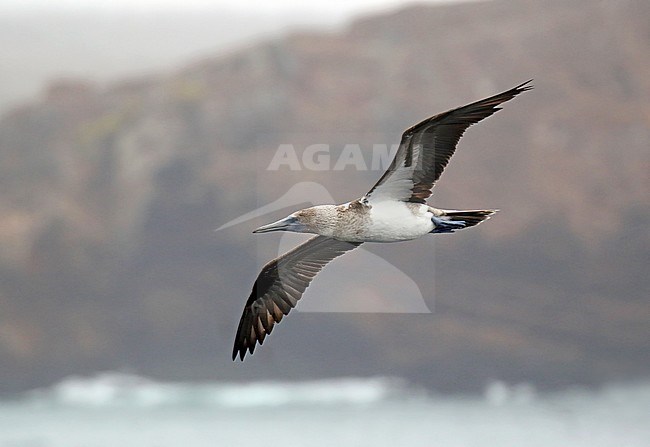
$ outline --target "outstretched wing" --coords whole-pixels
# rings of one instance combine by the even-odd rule
[[[513,98],[520,93],[531,89],[530,80],[520,85],[502,93],[437,115],[427,119],[406,130],[403,134],[399,148],[390,166],[380,179],[366,195],[365,199],[371,203],[386,200],[398,200],[423,204],[430,195],[434,184],[439,178],[454,152],[458,141],[468,127],[488,117],[500,109],[499,105]]]
[[[239,325],[235,339],[232,357],[234,361],[238,355],[243,360],[247,350],[252,354],[258,342],[261,346],[266,336],[270,334],[275,324],[280,322],[295,306],[312,280],[322,269],[325,265],[335,258],[359,246],[361,242],[345,242],[322,236],[316,236],[265,265],[254,284],[251,295],[246,303]]]

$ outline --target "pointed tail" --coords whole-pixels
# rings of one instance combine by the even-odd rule
[[[430,207],[430,211],[434,214],[432,220],[436,227],[430,233],[451,233],[458,229],[462,229],[474,226],[488,219],[499,210],[443,210]]]

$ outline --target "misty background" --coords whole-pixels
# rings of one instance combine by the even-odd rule
[[[650,438],[650,308],[649,297],[650,224],[650,3],[641,0],[427,2],[418,4],[385,0],[208,2],[203,0],[7,1],[0,3],[0,445],[13,447],[250,445],[260,440],[285,447],[431,445],[460,446],[645,446]],[[438,208],[500,208],[496,217],[475,229],[398,244],[367,244],[329,265],[315,280],[296,309],[244,363],[230,361],[233,338],[244,304],[262,264],[308,237],[304,235],[252,235],[252,230],[313,202],[344,202],[366,193],[384,171],[373,158],[375,149],[398,144],[402,131],[425,117],[505,90],[532,78],[535,88],[504,105],[504,110],[468,130],[430,200]],[[295,163],[269,168],[282,147],[295,151]],[[350,146],[362,156],[341,168],[340,157]],[[328,147],[327,158],[310,159],[312,145]]]
[[[172,3],[80,7],[71,1],[52,8],[37,2],[2,5],[0,20],[0,394],[10,396],[76,377],[117,370],[160,380],[192,383],[394,377],[427,390],[451,394],[482,393],[496,383],[558,392],[576,386],[596,388],[647,381],[650,374],[650,305],[649,301],[650,221],[650,4],[643,0],[593,1],[492,1],[472,2],[387,3],[351,2],[302,6],[286,1],[274,9],[257,2],[209,8],[197,0],[185,9]],[[252,235],[250,230],[288,214],[292,207],[217,232],[213,229],[277,199],[300,182],[317,182],[339,203],[361,196],[373,185],[383,170],[266,170],[280,144],[292,144],[299,156],[310,144],[328,144],[333,164],[347,143],[371,152],[374,144],[397,144],[403,130],[427,116],[506,90],[533,77],[535,89],[504,105],[504,110],[468,131],[429,202],[441,208],[499,208],[501,212],[477,229],[396,245],[363,247],[412,277],[432,314],[294,312],[244,364],[229,359],[240,312],[261,266],[278,254],[281,235]],[[349,291],[345,298],[371,304],[400,299],[387,291],[393,277],[361,277],[363,259],[350,255],[335,261],[346,275],[317,278],[302,300],[327,300],[330,287]],[[294,209],[314,199],[306,193]]]

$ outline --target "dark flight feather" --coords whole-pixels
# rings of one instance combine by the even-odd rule
[[[232,355],[234,361],[238,355],[242,361],[247,351],[253,353],[257,343],[262,344],[267,335],[271,333],[275,324],[280,322],[295,306],[312,280],[322,269],[325,265],[335,258],[359,246],[361,242],[356,243],[340,241],[332,238],[321,236],[316,236],[265,265],[257,278],[244,308],[235,339]]]
[[[490,116],[500,109],[499,105],[532,88],[529,80],[507,91],[479,101],[433,116],[407,129],[403,134],[399,148],[390,166],[380,179],[366,195],[368,201],[381,194],[382,186],[384,190],[389,190],[388,195],[398,194],[402,197],[391,197],[392,199],[424,204],[431,193],[433,186],[443,172],[455,150],[459,140],[468,127]],[[409,170],[409,181],[405,181],[404,174],[396,176],[396,171]],[[391,180],[402,183],[397,187],[390,185]]]

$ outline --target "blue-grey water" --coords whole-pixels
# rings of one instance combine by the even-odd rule
[[[351,446],[360,447],[403,446],[553,446],[590,447],[607,446],[646,447],[650,445],[650,383],[614,384],[596,390],[570,389],[562,392],[538,393],[529,385],[509,386],[496,382],[488,386],[482,396],[442,396],[410,386],[402,381],[388,378],[350,379],[305,382],[221,383],[162,383],[133,375],[106,373],[90,378],[70,378],[50,388],[31,392],[18,399],[0,401],[0,447],[200,447],[261,445],[290,447]]]

